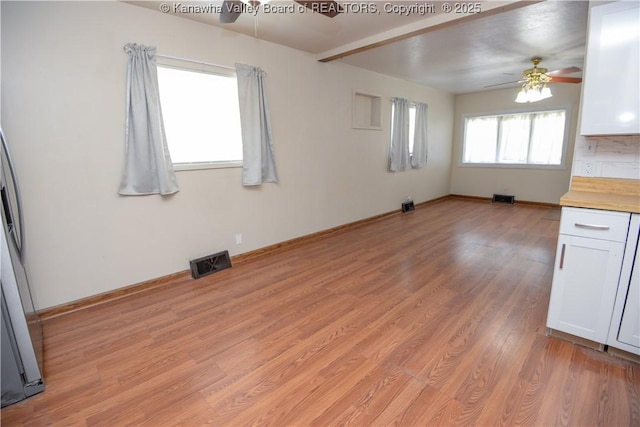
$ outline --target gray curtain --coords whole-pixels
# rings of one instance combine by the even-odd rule
[[[414,139],[413,148],[411,159],[411,168],[421,168],[427,164],[428,147],[427,142],[427,112],[428,108],[427,104],[417,102],[415,105],[416,110],[415,119]]]
[[[243,166],[242,183],[246,186],[260,185],[264,182],[279,182],[273,153],[270,117],[263,83],[264,73],[260,68],[242,64],[236,64],[236,68],[243,144]]]
[[[409,150],[409,125],[410,121],[409,112],[409,100],[402,98],[392,98],[393,110],[391,143],[389,165],[389,171],[395,171],[406,170],[409,166],[410,159]]]
[[[150,47],[129,43],[124,46],[125,52],[129,55],[127,74],[125,138],[125,161],[119,193],[123,195],[171,194],[177,192],[178,188],[166,140],[159,97],[157,70],[155,59],[156,53],[155,47]]]

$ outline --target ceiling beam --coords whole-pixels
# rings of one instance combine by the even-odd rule
[[[407,25],[383,32],[321,53],[315,56],[319,62],[329,62],[372,49],[448,27],[509,11],[541,2],[546,0],[535,0],[529,1],[511,0],[509,1],[485,1],[479,2],[483,11],[479,13],[458,14],[454,13],[441,13]],[[440,2],[454,4],[453,2]]]

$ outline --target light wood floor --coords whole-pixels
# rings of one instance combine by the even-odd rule
[[[271,255],[250,260],[200,280],[183,280],[155,290],[47,321],[44,326],[46,392],[1,410],[2,425],[88,425],[93,426],[232,425],[320,426],[337,425],[602,425],[611,426],[640,425],[640,365],[544,335],[558,222],[549,217],[549,207],[493,205],[487,202],[447,200],[336,234]]]

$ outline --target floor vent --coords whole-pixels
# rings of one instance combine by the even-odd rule
[[[503,203],[514,204],[515,202],[515,196],[511,195],[506,195],[494,194],[492,200],[492,202],[497,203]]]
[[[402,203],[401,208],[403,213],[404,213],[415,210],[415,206],[413,201],[406,201]]]
[[[225,251],[193,260],[190,261],[190,265],[192,276],[195,279],[214,273],[221,270],[232,267],[228,251]]]

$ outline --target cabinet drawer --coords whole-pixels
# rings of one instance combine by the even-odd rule
[[[563,207],[560,226],[560,234],[592,238],[612,241],[625,242],[628,230],[630,217],[630,213],[619,212],[591,209]]]

